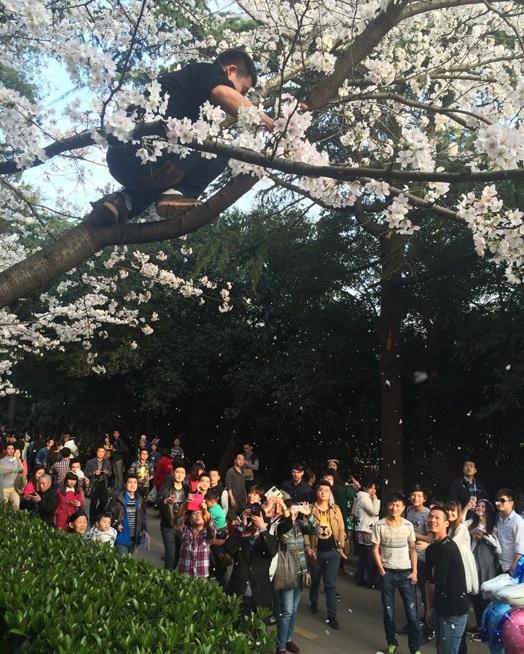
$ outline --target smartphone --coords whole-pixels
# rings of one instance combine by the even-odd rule
[[[294,512],[301,513],[303,509],[303,505],[299,504],[293,504],[295,505],[291,505],[290,510],[292,512]]]
[[[266,490],[265,496],[267,500],[271,497],[282,497],[282,493],[276,486],[272,486],[267,492]]]

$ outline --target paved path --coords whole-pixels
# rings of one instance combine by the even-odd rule
[[[339,577],[337,584],[341,599],[338,604],[338,619],[340,623],[340,630],[334,631],[325,623],[323,595],[319,602],[320,612],[317,616],[309,612],[308,598],[306,589],[303,594],[295,629],[295,639],[303,654],[377,654],[385,651],[385,645],[382,621],[382,612],[379,592],[357,587],[354,582],[352,572],[345,576]],[[163,547],[159,526],[159,520],[155,511],[148,509],[148,528],[152,542],[151,551],[138,550],[135,558],[146,559],[158,566],[162,566]],[[473,654],[488,654],[488,647],[478,643],[468,642],[468,653]],[[396,606],[398,615],[397,624],[402,627],[405,623],[400,597],[397,596]],[[399,654],[409,654],[406,636],[399,636]],[[433,642],[422,647],[422,652],[437,652]]]

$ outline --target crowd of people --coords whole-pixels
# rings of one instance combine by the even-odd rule
[[[502,572],[512,573],[524,552],[524,520],[516,508],[514,491],[501,487],[492,497],[478,476],[474,461],[465,461],[462,476],[450,482],[445,497],[429,499],[424,487],[413,485],[407,497],[393,492],[381,501],[374,478],[343,477],[339,460],[329,458],[318,476],[301,463],[292,463],[290,478],[276,486],[261,485],[259,462],[252,445],[246,442],[223,476],[200,460],[189,465],[179,438],[168,448],[159,448],[159,441],[141,436],[135,452],[117,430],[104,436],[91,459],[81,457],[75,438],[67,434],[41,442],[5,435],[0,444],[0,481],[4,503],[29,511],[53,527],[114,548],[120,555],[132,555],[138,546],[149,547],[148,520],[159,518],[164,551],[164,567],[194,577],[212,579],[230,593],[241,597],[245,612],[261,606],[270,610],[277,629],[277,653],[300,651],[294,639],[294,623],[303,589],[308,588],[310,611],[318,615],[321,583],[324,590],[326,621],[332,629],[340,629],[337,617],[337,581],[350,555],[357,555],[355,583],[381,592],[387,654],[395,654],[398,647],[397,633],[407,632],[410,654],[419,654],[422,643],[435,638],[438,654],[463,654],[466,650],[466,632],[470,604],[476,621],[471,627],[473,640],[480,640],[481,617],[488,603],[481,592],[481,584]],[[402,629],[396,628],[394,607],[397,588],[403,603],[407,625]]]

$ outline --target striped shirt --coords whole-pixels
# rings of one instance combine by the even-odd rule
[[[128,498],[126,505],[126,510],[129,528],[129,531],[131,539],[134,539],[136,530],[136,498]]]

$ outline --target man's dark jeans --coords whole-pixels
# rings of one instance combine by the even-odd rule
[[[316,559],[311,565],[311,574],[310,603],[315,605],[318,604],[319,590],[321,578],[323,578],[328,620],[335,619],[337,611],[336,592],[336,583],[338,571],[340,563],[340,553],[335,550],[324,552],[318,550]]]
[[[227,166],[227,160],[221,157],[206,159],[199,152],[193,151],[183,158],[173,154],[164,154],[155,161],[143,164],[136,154],[137,147],[127,143],[109,145],[107,156],[107,162],[112,176],[121,183],[132,202],[132,209],[129,216],[131,218],[140,214],[152,204],[165,189],[174,188],[180,191],[185,197],[198,198],[206,188]],[[180,180],[180,172],[184,173]]]
[[[161,531],[164,547],[164,568],[170,570],[174,570],[178,562],[179,546],[179,538],[176,529],[161,526]]]
[[[90,497],[89,521],[93,525],[97,519],[100,513],[104,512],[108,503],[108,494],[104,482],[93,482],[95,485]]]
[[[408,642],[410,653],[413,654],[419,650],[421,642],[421,635],[418,625],[418,621],[416,599],[416,586],[412,584],[408,577],[411,571],[394,571],[388,570],[382,578],[382,592],[383,616],[386,639],[388,645],[393,645],[398,646],[398,642],[396,636],[396,629],[394,617],[395,613],[395,589],[398,589],[402,598],[404,605],[404,609],[408,625]]]

